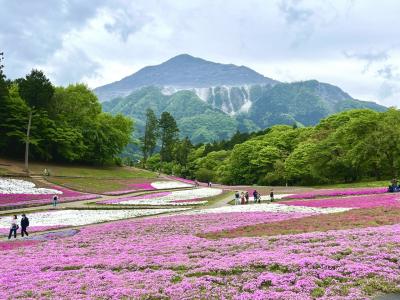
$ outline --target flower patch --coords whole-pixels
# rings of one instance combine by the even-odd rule
[[[51,189],[45,188],[36,188],[34,183],[23,180],[0,178],[0,206],[17,206],[47,204],[52,204],[52,195],[57,194],[59,197],[59,202],[66,202],[82,200],[86,200],[98,198],[98,195],[80,193],[63,187],[52,187]]]
[[[130,197],[126,197],[114,199],[103,201],[97,203],[104,204],[109,204],[132,205],[153,205],[155,206],[160,205],[175,206],[180,205],[184,205],[203,204],[208,202],[202,199],[219,195],[223,192],[221,189],[209,188],[199,188],[197,189],[192,189],[177,191],[166,192]]]
[[[331,208],[335,207],[356,208],[363,208],[386,207],[400,207],[400,195],[395,193],[389,193],[387,194],[375,194],[371,195],[357,196],[338,198],[329,198],[310,200],[303,200],[285,201],[284,204],[291,206],[302,206],[320,208]]]
[[[312,199],[322,197],[335,197],[344,196],[363,195],[378,194],[382,194],[387,192],[387,188],[360,188],[338,189],[316,190],[315,191],[303,193],[288,195],[282,198],[285,199]]]
[[[119,220],[123,219],[160,214],[168,212],[175,212],[185,210],[184,208],[176,208],[172,209],[143,209],[121,210],[120,209],[114,210],[63,210],[40,212],[35,212],[28,215],[31,226],[52,226],[50,227],[59,226],[78,226],[96,223]],[[11,220],[9,215],[5,217],[0,217],[0,229],[9,229]]]

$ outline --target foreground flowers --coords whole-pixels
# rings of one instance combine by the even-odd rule
[[[210,240],[197,236],[201,233],[257,224],[298,218],[308,214],[290,213],[258,213],[218,213],[193,216],[180,216],[124,221],[87,227],[74,236],[58,239],[19,249],[0,251],[0,259],[6,261],[13,256],[13,262],[0,264],[0,298],[103,299],[152,299],[156,298],[185,299],[310,299],[318,297],[322,299],[365,299],[377,292],[395,292],[399,290],[400,266],[398,258],[400,254],[400,225],[272,237],[263,237]],[[26,278],[31,279],[25,284],[20,284]]]

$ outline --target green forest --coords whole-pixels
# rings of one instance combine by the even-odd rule
[[[85,84],[76,84],[65,87],[55,87],[41,70],[33,70],[23,78],[8,80],[3,72],[2,55],[0,55],[0,155],[17,158],[23,158],[27,139],[29,135],[29,157],[37,160],[86,163],[97,164],[114,163],[119,160],[119,155],[132,139],[133,121],[129,118],[119,115],[113,115],[102,112],[102,108],[97,98]],[[26,134],[30,126],[30,135]]]
[[[307,185],[348,182],[373,179],[379,180],[384,179],[397,175],[397,171],[400,167],[400,111],[392,108],[384,112],[378,112],[366,109],[351,110],[336,114],[324,119],[316,126],[297,128],[297,126],[278,125],[257,133],[236,133],[231,140],[193,146],[186,141],[177,141],[172,157],[166,160],[158,154],[152,155],[146,162],[147,168],[203,181],[209,181],[230,184],[291,185]]]

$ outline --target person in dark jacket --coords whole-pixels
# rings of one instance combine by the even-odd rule
[[[28,226],[29,228],[29,220],[24,213],[23,215],[22,213],[21,226],[21,235],[23,238],[25,233],[27,237],[29,235],[27,231],[26,230]]]
[[[272,189],[270,192],[270,201],[273,202],[274,200],[274,193]]]
[[[248,204],[249,202],[249,193],[247,190],[245,193],[245,204]]]

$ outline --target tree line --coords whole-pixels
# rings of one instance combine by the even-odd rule
[[[1,52],[0,59],[0,155],[18,158],[22,158],[27,147],[29,146],[29,156],[34,159],[50,161],[80,162],[97,164],[112,163],[118,160],[118,156],[131,140],[133,128],[133,121],[129,118],[119,115],[114,116],[103,112],[98,99],[86,85],[78,83],[63,87],[55,87],[41,70],[33,70],[23,78],[12,80],[7,79],[3,71],[3,56]]]
[[[350,182],[373,179],[380,180],[397,176],[400,165],[400,110],[391,108],[384,112],[378,112],[367,109],[350,110],[330,116],[322,120],[316,126],[296,128],[296,126],[278,125],[258,133],[248,134],[237,133],[231,140],[193,146],[189,145],[182,147],[184,141],[177,141],[173,143],[173,155],[164,160],[164,155],[150,153],[146,161],[147,168],[203,181],[221,182],[227,184],[298,185],[306,185],[345,182]]]

